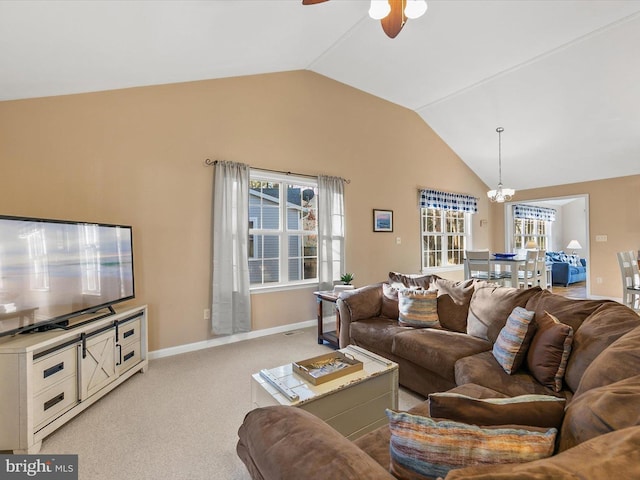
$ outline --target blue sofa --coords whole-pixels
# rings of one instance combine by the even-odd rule
[[[547,263],[552,264],[552,283],[555,285],[562,285],[567,286],[574,283],[586,280],[586,260],[578,257],[577,255],[568,255],[563,252],[547,252]]]

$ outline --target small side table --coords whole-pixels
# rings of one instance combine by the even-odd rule
[[[317,335],[318,344],[322,344],[325,341],[335,348],[339,348],[340,318],[340,314],[335,305],[340,294],[337,294],[332,291],[316,291],[312,293],[316,296],[317,306],[317,323],[318,337]],[[324,332],[323,325],[323,300],[334,304],[336,319],[336,330],[334,331]]]

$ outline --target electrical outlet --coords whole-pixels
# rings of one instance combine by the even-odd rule
[[[396,237],[396,244],[399,245],[401,244],[401,237],[397,236],[399,237]]]
[[[596,277],[596,283],[598,284],[602,284],[603,282],[603,278],[601,277]]]
[[[211,310],[209,309],[204,309],[204,315],[203,315],[205,320],[206,320],[210,319],[211,315]]]

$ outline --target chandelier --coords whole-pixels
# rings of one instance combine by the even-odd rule
[[[492,202],[503,203],[506,201],[510,201],[515,193],[514,189],[507,188],[503,188],[501,176],[501,135],[504,130],[503,126],[496,129],[499,137],[499,180],[498,184],[497,189],[488,191],[487,195]]]
[[[426,0],[371,0],[369,11],[369,16],[374,19],[381,20],[381,24],[384,32],[391,38],[395,38],[402,29],[408,19],[416,19],[423,15],[427,10],[427,5]],[[329,0],[302,0],[303,5],[309,5],[322,3]]]

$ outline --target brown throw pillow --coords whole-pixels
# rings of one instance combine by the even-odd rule
[[[542,316],[536,319],[538,329],[531,342],[527,356],[527,365],[531,373],[540,383],[556,392],[561,391],[566,366],[571,349],[573,337],[573,329],[569,326],[562,323],[555,317],[546,311]]]
[[[449,392],[429,394],[429,413],[431,417],[444,418],[459,422],[483,426],[515,424],[545,428],[560,428],[564,415],[565,399],[546,395],[525,395],[507,398],[497,398],[479,399]]]
[[[469,306],[474,289],[474,279],[457,282],[445,279],[439,278],[433,282],[438,292],[437,305],[438,314],[442,327],[450,330],[462,333],[466,333],[467,319]]]

